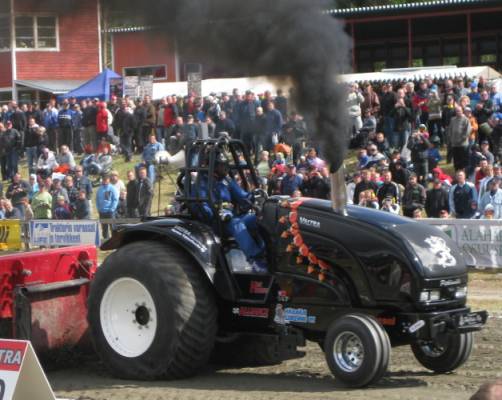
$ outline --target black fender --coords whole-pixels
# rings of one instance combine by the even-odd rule
[[[178,218],[163,218],[136,224],[127,224],[118,226],[113,232],[112,237],[101,245],[101,250],[107,251],[119,248],[129,243],[141,240],[161,240],[176,244],[188,253],[197,263],[210,283],[221,297],[228,300],[234,300],[236,296],[235,288],[227,270],[223,264],[220,241],[211,228],[203,223],[188,219]]]

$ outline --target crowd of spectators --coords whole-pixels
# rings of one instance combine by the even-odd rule
[[[224,132],[247,143],[262,184],[269,194],[329,198],[330,189],[328,168],[310,134],[309,124],[296,111],[288,112],[288,100],[280,90],[274,97],[270,91],[257,95],[250,91],[241,95],[236,88],[232,93],[211,94],[205,98],[168,96],[154,103],[147,95],[143,99],[115,98],[107,103],[94,99],[83,100],[65,99],[59,106],[53,99],[41,110],[36,103],[19,105],[15,101],[3,106],[0,115],[0,161],[3,184],[0,183],[0,218],[31,219],[88,219],[97,214],[102,219],[147,217],[150,213],[156,176],[155,155],[164,149],[174,154],[195,138],[216,137]],[[407,82],[398,85],[387,83],[375,88],[369,84],[348,86],[347,103],[350,125],[351,146],[357,149],[357,171],[349,177],[347,187],[349,202],[411,217],[502,218],[501,160],[502,156],[502,118],[501,97],[493,86],[481,79]],[[125,184],[113,168],[113,158],[121,156],[130,164]],[[439,166],[443,154],[454,166],[454,177],[448,176]],[[30,176],[25,181],[19,173],[19,160],[25,160]],[[133,154],[140,154],[140,163],[132,163]],[[98,186],[93,203],[93,184]],[[103,226],[104,237],[108,236],[108,226]]]
[[[502,153],[502,95],[497,92],[497,86],[481,78],[469,80],[464,78],[439,80],[427,78],[419,82],[384,83],[377,88],[367,83],[360,88],[358,84],[350,85],[347,100],[350,123],[351,146],[357,149],[357,172],[352,175],[349,186],[349,198],[353,203],[403,214],[408,217],[453,218],[502,218],[502,192],[500,188]],[[446,165],[452,162],[454,174],[450,177],[439,166],[443,153],[446,157]]]

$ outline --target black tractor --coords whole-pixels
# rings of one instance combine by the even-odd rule
[[[473,344],[473,332],[481,329],[488,318],[486,311],[472,312],[466,305],[468,271],[463,255],[449,237],[434,227],[406,218],[358,206],[344,206],[343,202],[278,196],[267,197],[260,185],[247,151],[241,142],[224,138],[194,141],[185,151],[186,164],[179,174],[177,200],[182,206],[178,215],[117,227],[111,239],[102,245],[102,250],[114,250],[101,265],[91,286],[88,317],[96,350],[111,372],[119,378],[145,380],[182,378],[194,375],[212,359],[221,362],[250,365],[275,364],[287,359],[302,357],[306,340],[319,343],[335,379],[350,387],[361,387],[377,382],[387,370],[392,346],[410,345],[417,360],[426,368],[438,373],[453,371],[468,360]],[[249,206],[233,212],[256,213],[260,237],[266,245],[267,272],[256,273],[233,237],[226,235],[224,207],[215,195],[215,164],[222,153],[229,161],[230,175],[248,192],[253,193]],[[332,177],[332,197],[342,196],[346,191],[338,174]],[[199,209],[209,207],[215,217],[211,220],[200,218]]]

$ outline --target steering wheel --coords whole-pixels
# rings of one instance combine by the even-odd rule
[[[253,194],[254,201],[252,204],[255,211],[257,215],[260,215],[262,211],[264,204],[268,198],[268,195],[266,191],[260,188],[259,188],[252,190],[252,196]]]

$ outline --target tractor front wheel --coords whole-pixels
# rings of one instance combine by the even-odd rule
[[[412,343],[411,347],[416,359],[426,368],[438,373],[444,373],[452,371],[456,369],[466,362],[469,357],[472,350],[473,342],[473,336],[471,331],[467,333],[459,333],[443,334],[433,341]]]
[[[324,351],[328,365],[335,378],[347,386],[356,388],[366,386],[378,380],[385,372],[389,363],[390,345],[386,332],[368,316],[360,314],[349,314],[336,319],[329,328],[324,343]]]

